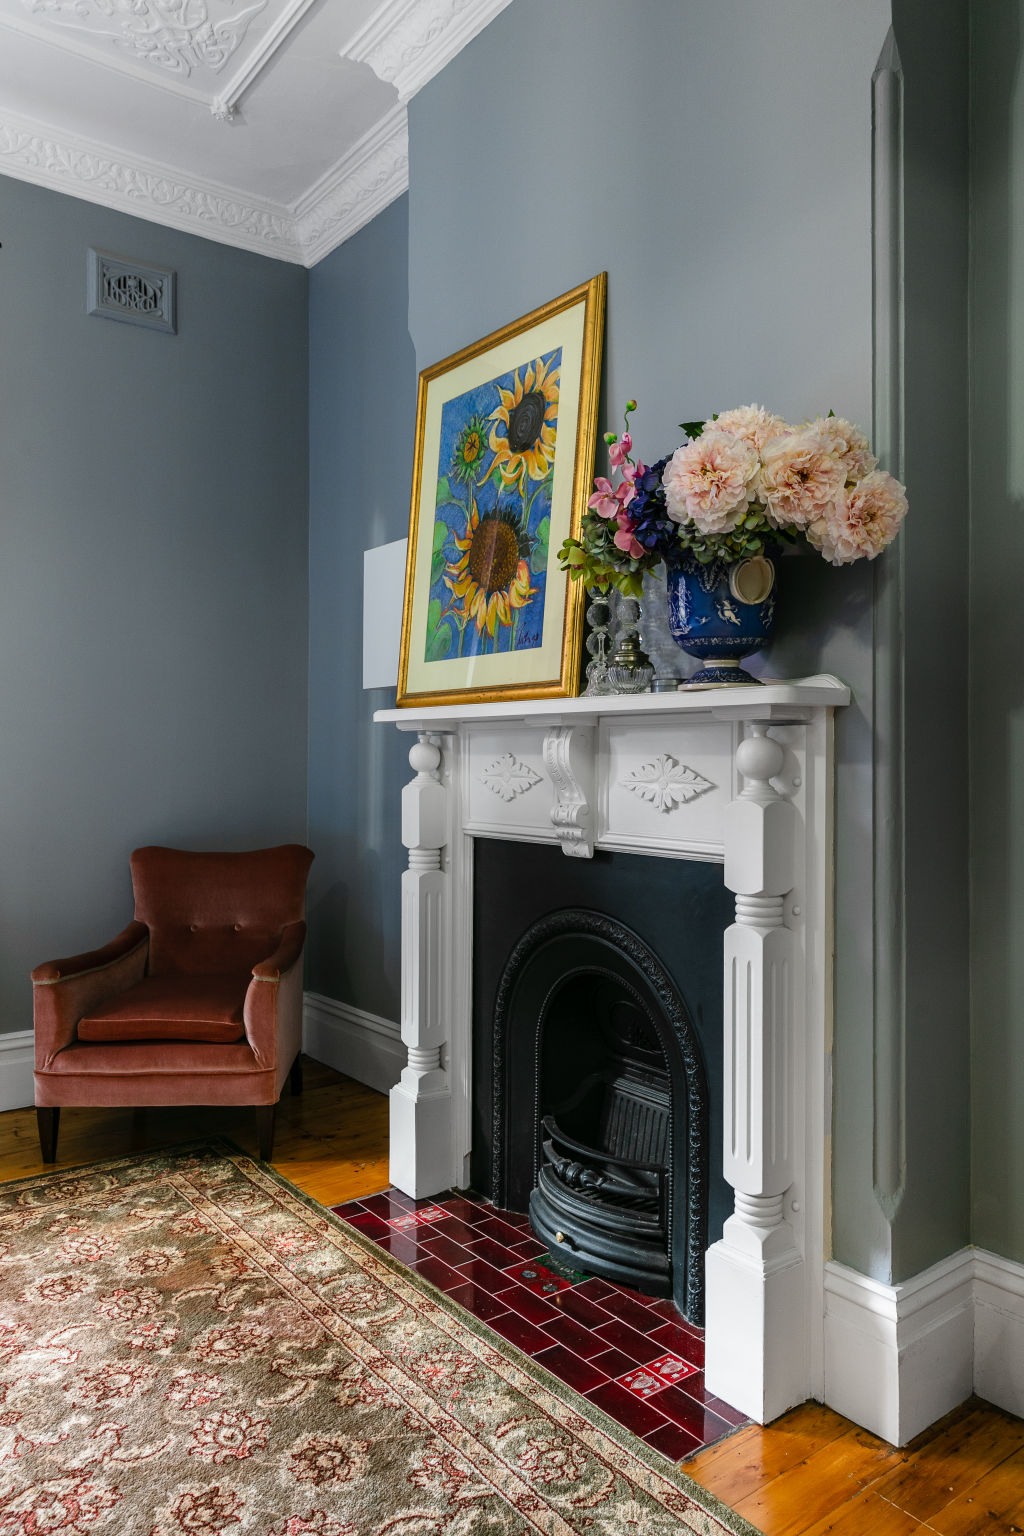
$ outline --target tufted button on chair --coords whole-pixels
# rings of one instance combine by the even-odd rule
[[[101,949],[41,965],[34,970],[35,1097],[43,1162],[54,1162],[61,1106],[253,1105],[256,1109],[260,1157],[272,1156],[275,1105],[290,1072],[294,1091],[301,1091],[300,1069],[304,892],[313,852],[298,844],[240,853],[198,853],[153,846],[138,849],[130,856],[136,919]]]

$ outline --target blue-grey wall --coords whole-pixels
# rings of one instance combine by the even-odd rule
[[[400,841],[399,806],[401,786],[408,777],[408,739],[370,722],[373,709],[393,704],[394,692],[362,689],[362,551],[404,537],[408,527],[416,396],[416,365],[408,330],[408,206],[404,196],[311,271],[310,279],[310,606],[309,837],[317,856],[310,883],[308,988],[393,1020],[399,1013],[399,886],[405,862]]]
[[[0,760],[0,1030],[31,1028],[31,966],[111,938],[132,916],[128,855],[140,843],[237,848],[305,838],[307,585],[307,275],[304,271],[0,177]],[[86,250],[92,246],[178,270],[179,330],[174,337],[90,316],[85,311]]]
[[[639,400],[635,435],[639,454],[649,461],[679,443],[678,422],[755,400],[795,420],[830,409],[872,426],[871,78],[892,18],[888,0],[822,5],[815,0],[723,0],[718,4],[656,0],[626,7],[617,0],[516,0],[410,104],[410,227],[409,326],[421,368],[605,268],[609,277],[603,426],[614,422],[627,396]],[[872,1148],[872,571],[861,567],[835,572],[810,559],[786,562],[787,611],[765,666],[776,676],[835,671],[852,685],[855,703],[838,720],[837,987],[834,1230],[836,1256],[885,1280],[892,1276],[892,1230],[873,1189]],[[528,80],[528,93],[504,86]]]
[[[971,641],[971,810],[973,1156],[973,1237],[979,1245],[1024,1263],[1024,870],[1024,689],[1017,677],[1024,648],[1024,613],[1018,591],[1024,560],[1024,87],[1021,76],[1024,12],[1022,0],[977,0],[972,6],[972,330]]]

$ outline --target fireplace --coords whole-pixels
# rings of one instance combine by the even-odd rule
[[[844,684],[826,677],[707,693],[452,704],[381,712],[375,717],[419,736],[409,752],[415,776],[403,791],[402,830],[410,865],[403,878],[402,1034],[409,1060],[391,1096],[391,1178],[416,1198],[475,1182],[478,1162],[494,1153],[493,1092],[480,1094],[481,1044],[474,1038],[474,969],[484,937],[474,921],[474,850],[493,838],[514,846],[540,845],[563,868],[580,870],[588,887],[565,898],[546,881],[540,885],[546,909],[506,928],[499,972],[520,936],[549,911],[589,911],[633,931],[632,914],[646,914],[639,937],[668,970],[684,963],[673,947],[645,927],[661,904],[649,899],[617,913],[601,898],[599,865],[606,854],[680,869],[714,865],[731,907],[717,935],[723,959],[701,1044],[709,1082],[709,1244],[704,1257],[708,1389],[762,1423],[824,1389],[824,1264],[828,1175],[827,1074],[830,1023],[832,710],[850,701]],[[662,1022],[636,978],[619,974],[603,1027],[602,1061],[579,1104],[555,1070],[530,1110],[531,1194],[549,1164],[540,1221],[548,1220],[559,1193],[611,1175],[639,1184],[638,1207],[666,1236],[675,1290],[678,1270],[687,1292],[700,1261],[687,1249],[676,1265],[680,1192],[692,1179],[676,1140],[667,1163],[658,1152],[668,1079],[669,1125],[691,1132],[690,1077],[684,1073],[687,1113],[679,1117],[671,1053],[683,1038]],[[558,987],[541,1023],[572,1050],[581,1007]],[[646,1103],[648,1157],[624,1154],[623,1127]],[[729,1191],[729,1215],[715,1238],[716,1159]],[[688,973],[672,978],[697,1024]],[[711,1042],[716,1035],[722,1075],[715,1077]]]
[[[721,1041],[718,1020],[723,933],[732,908],[718,866],[600,852],[586,865],[536,844],[477,839],[475,845],[473,1033],[474,1127],[470,1183],[500,1206],[526,1213],[556,1263],[673,1300],[692,1322],[704,1324],[704,1254],[710,1235],[717,1239],[730,1206],[720,1151]]]

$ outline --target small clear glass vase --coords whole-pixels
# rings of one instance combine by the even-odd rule
[[[586,667],[587,684],[583,696],[594,697],[605,697],[615,692],[609,677],[608,658],[611,647],[610,631],[612,618],[610,595],[591,587],[588,591],[589,602],[586,612],[586,619],[589,631],[586,641],[586,648],[591,658]]]

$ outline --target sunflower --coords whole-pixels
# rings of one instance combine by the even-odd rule
[[[486,451],[487,439],[487,421],[479,415],[473,415],[458,435],[453,450],[450,471],[452,477],[464,483],[472,483],[479,478],[482,458]]]
[[[510,626],[514,610],[526,607],[538,590],[530,585],[529,560],[531,541],[514,509],[502,506],[481,515],[476,500],[472,499],[464,535],[453,539],[461,553],[458,560],[447,565],[444,580],[453,596],[448,611],[457,610],[464,625],[474,620],[478,634],[482,635],[485,627],[493,640],[496,625]]]
[[[542,480],[553,464],[556,435],[560,368],[550,366],[555,361],[553,356],[547,364],[540,358],[527,366],[522,380],[516,370],[513,389],[509,391],[497,386],[502,403],[488,417],[494,424],[490,433],[489,442],[504,483],[509,486],[519,483],[521,489],[524,474],[534,481]]]

